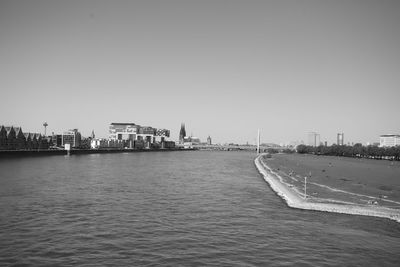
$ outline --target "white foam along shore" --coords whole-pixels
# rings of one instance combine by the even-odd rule
[[[260,173],[263,175],[264,179],[277,194],[282,198],[283,198],[289,207],[301,209],[339,213],[355,215],[373,216],[377,217],[388,218],[396,221],[400,223],[400,210],[379,206],[366,205],[340,204],[313,202],[312,199],[306,199],[292,188],[289,187],[280,182],[280,181],[276,174],[262,161],[262,156],[266,154],[260,154],[255,160],[255,164]]]

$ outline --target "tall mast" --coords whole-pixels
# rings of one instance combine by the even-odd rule
[[[46,131],[48,124],[49,123],[45,122],[43,123],[44,129],[44,134],[46,137]]]

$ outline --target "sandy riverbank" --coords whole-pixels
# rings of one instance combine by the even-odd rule
[[[357,205],[350,203],[340,202],[340,204],[321,202],[321,199],[304,199],[304,195],[297,190],[296,188],[284,183],[281,177],[263,162],[261,154],[255,160],[255,164],[260,173],[262,174],[265,180],[276,193],[282,198],[283,198],[289,207],[303,209],[347,214],[371,216],[387,218],[400,222],[400,210],[380,206],[370,205]]]

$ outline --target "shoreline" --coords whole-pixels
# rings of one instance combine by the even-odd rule
[[[50,149],[42,150],[0,150],[0,158],[9,158],[22,157],[49,156],[64,155],[62,156],[71,155],[97,154],[118,153],[127,153],[150,152],[161,152],[184,151],[191,151],[196,149],[194,149],[170,148],[172,149],[71,149],[68,155],[67,150],[59,150],[55,149],[51,150]]]
[[[292,188],[287,186],[280,182],[277,176],[262,160],[262,156],[266,154],[260,154],[254,161],[259,172],[275,193],[284,200],[289,207],[307,210],[330,212],[354,215],[372,216],[390,219],[400,223],[400,211],[394,209],[378,206],[363,205],[343,204],[326,203],[316,202],[311,199],[306,199]]]

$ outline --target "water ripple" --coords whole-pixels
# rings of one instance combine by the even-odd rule
[[[161,153],[85,155],[66,157],[32,158],[0,161],[0,266],[141,266],[289,266],[298,265],[302,266],[375,265],[396,266],[400,260],[400,227],[395,223],[382,219],[290,209],[271,190],[254,167],[253,162],[255,155],[247,152],[167,152]]]

